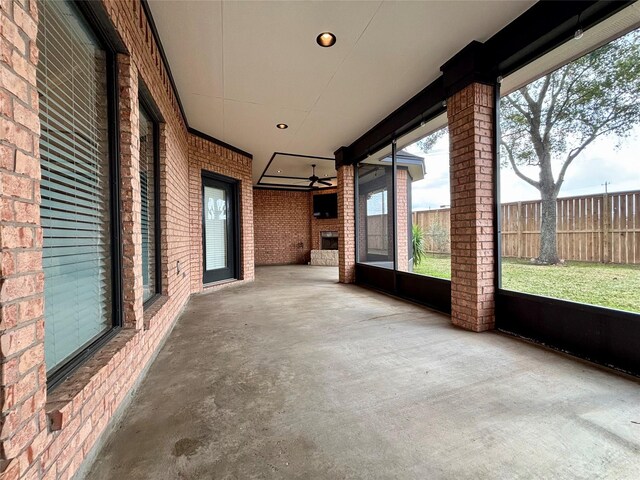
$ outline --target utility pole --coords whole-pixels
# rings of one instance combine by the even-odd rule
[[[610,183],[612,182],[606,181],[602,184],[604,186],[605,190],[605,195],[608,194],[608,185],[612,184]]]

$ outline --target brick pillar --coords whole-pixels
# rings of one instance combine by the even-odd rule
[[[249,175],[239,182],[240,200],[240,206],[241,235],[242,263],[240,275],[242,280],[251,281],[255,279],[254,243],[253,184],[250,176],[252,159],[236,155],[237,161],[245,165]],[[200,280],[201,285],[203,280]]]
[[[494,231],[493,227],[494,181],[494,87],[478,83],[472,83],[448,98],[447,110],[450,138],[451,218],[452,321],[455,325],[474,331],[492,330],[495,324],[494,309]]]
[[[168,296],[170,291],[170,285],[174,291],[176,282],[169,282],[169,271],[170,267],[168,235],[162,232],[169,232],[168,214],[169,216],[167,177],[167,127],[165,122],[159,123],[159,173],[158,171],[160,188],[159,195],[160,201],[158,207],[160,210],[160,242],[161,258],[160,263],[162,284],[160,290],[161,294]],[[175,292],[171,291],[172,295]]]
[[[355,243],[355,229],[354,170],[354,165],[342,165],[337,170],[338,219],[339,223],[339,283],[353,283],[355,280],[355,264],[356,260]]]
[[[385,254],[388,262],[394,262],[395,249],[394,228],[394,213],[393,215],[394,203],[393,197],[394,193],[392,168],[388,166],[385,170],[386,193],[387,197],[387,212],[384,220],[386,224],[387,248]]]
[[[408,235],[409,221],[409,213],[411,206],[409,203],[409,194],[411,186],[410,177],[406,168],[397,168],[396,193],[396,198],[397,204],[396,208],[397,214],[397,263],[398,270],[405,272],[409,271],[409,239]]]
[[[44,278],[42,270],[42,231],[40,225],[39,105],[36,85],[37,45],[37,7],[34,1],[26,2],[2,2],[0,8],[0,40],[2,47],[0,54],[0,167],[1,188],[0,203],[0,401],[1,405],[0,432],[0,478],[15,478],[38,474],[38,467],[33,460],[40,452],[47,434],[47,422],[44,410],[46,391],[46,368],[44,362],[44,341],[43,296]]]
[[[123,320],[126,328],[143,329],[143,295],[142,260],[141,203],[139,149],[139,118],[138,73],[129,56],[121,54],[117,55],[119,92],[120,136],[120,158],[122,233]]]

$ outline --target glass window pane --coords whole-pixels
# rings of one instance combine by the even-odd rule
[[[205,270],[211,270],[227,267],[227,199],[225,190],[208,186],[204,186],[204,191],[205,213],[205,241],[206,263]]]
[[[140,142],[140,179],[141,201],[142,259],[143,293],[143,300],[146,301],[158,292],[158,287],[156,279],[156,269],[158,268],[156,260],[156,230],[155,179],[156,173],[155,169],[156,145],[154,123],[144,108],[140,104],[140,122],[139,126]]]
[[[358,247],[358,262],[386,268],[393,268],[394,251],[393,230],[393,207],[392,198],[393,186],[391,145],[359,164],[358,169]]]
[[[450,243],[450,188],[449,165],[449,142],[447,128],[440,128],[446,121],[446,116],[441,116],[399,139],[397,143],[397,192],[398,270],[447,279],[451,278]]]
[[[71,2],[40,2],[39,7],[39,25],[38,34],[39,60],[37,72],[41,127],[40,147],[42,175],[41,188],[41,216],[44,240],[43,253],[45,312],[45,350],[47,369],[51,371],[78,352],[112,326],[112,292],[108,136],[106,54]]]
[[[500,104],[501,130],[501,174],[502,288],[510,290],[629,311],[640,312],[640,188],[640,169],[637,164],[640,145],[640,30],[635,30],[563,66],[503,95]]]

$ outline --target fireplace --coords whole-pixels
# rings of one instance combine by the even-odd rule
[[[320,233],[320,250],[311,250],[311,258],[310,265],[325,266],[332,266],[337,267],[339,263],[338,240],[339,236],[337,231],[324,231]]]
[[[321,240],[321,244],[320,246],[322,250],[338,250],[338,232],[332,231],[325,231],[320,233]]]

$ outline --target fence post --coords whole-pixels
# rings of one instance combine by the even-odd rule
[[[602,228],[602,233],[603,237],[602,242],[602,256],[601,258],[603,263],[610,263],[611,259],[611,240],[610,236],[611,226],[611,209],[609,201],[609,197],[608,193],[603,193]]]
[[[522,214],[522,202],[517,202],[517,216],[516,220],[517,234],[517,258],[522,258],[524,248],[523,244],[522,221],[521,222]]]

